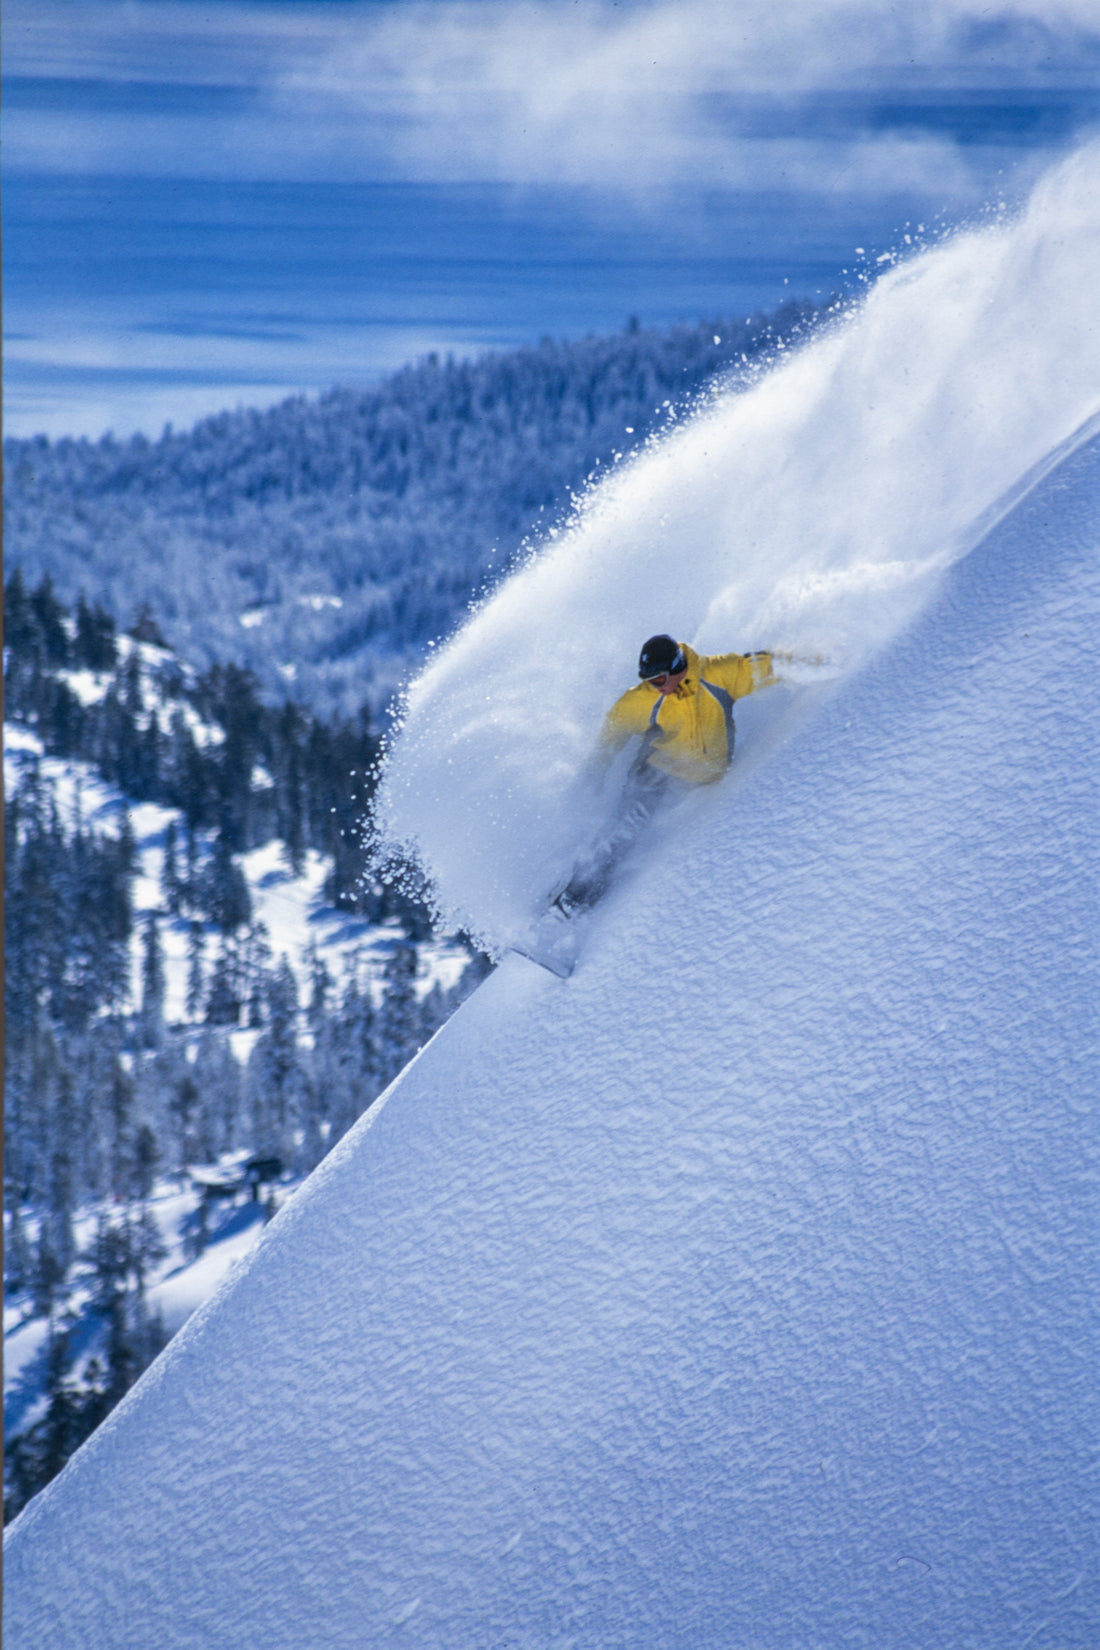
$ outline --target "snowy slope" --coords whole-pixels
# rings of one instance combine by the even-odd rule
[[[921,468],[942,499],[903,602],[875,607],[866,584],[848,606],[846,667],[828,686],[745,706],[742,761],[728,780],[669,819],[594,921],[578,971],[566,986],[513,957],[472,997],[270,1227],[252,1257],[10,1532],[6,1552],[6,1642],[22,1647],[360,1647],[364,1645],[919,1650],[1090,1650],[1100,1616],[1088,1440],[1095,1435],[1096,921],[1100,437],[1072,438],[1097,405],[1096,341],[1081,322],[1073,352],[1034,381],[1020,362],[1013,420],[998,397],[988,414],[1019,436],[1008,459],[940,475],[927,421]],[[464,845],[483,926],[504,925],[525,894],[523,869],[489,879],[484,841]],[[431,834],[414,796],[434,783],[429,754],[409,754],[436,689],[425,684],[399,775],[407,820]],[[1063,212],[1018,257],[1017,284],[1036,281],[1081,225]],[[996,502],[1061,441],[1066,456],[1003,511]],[[593,553],[594,597],[612,629],[619,613],[598,587],[608,565]],[[808,487],[813,457],[796,443],[790,463]],[[953,463],[958,431],[945,419],[943,466]],[[1066,317],[1034,318],[1047,343]],[[885,500],[883,533],[903,532]],[[521,605],[520,580],[498,600]]]
[[[436,878],[445,912],[493,947],[515,933],[536,897],[571,860],[579,815],[595,825],[609,798],[591,795],[583,770],[610,695],[632,683],[640,642],[655,631],[670,631],[705,652],[775,648],[828,657],[835,672],[854,672],[922,609],[944,567],[967,551],[1014,487],[1093,414],[1100,399],[1100,350],[1094,293],[1100,258],[1100,150],[1098,143],[1049,176],[1021,218],[966,235],[895,268],[872,290],[861,313],[780,364],[749,395],[731,396],[623,470],[595,494],[575,529],[506,586],[415,683],[385,789],[390,834],[417,850]],[[768,713],[778,739],[814,707],[796,696]]]

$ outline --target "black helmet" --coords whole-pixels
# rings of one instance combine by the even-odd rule
[[[648,639],[642,647],[639,659],[638,674],[642,680],[666,673],[675,675],[686,669],[687,662],[682,647],[668,634],[659,634]]]

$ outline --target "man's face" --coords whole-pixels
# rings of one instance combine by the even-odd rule
[[[664,672],[646,679],[649,685],[653,686],[661,695],[667,695],[675,692],[687,673],[686,664],[684,669],[677,673]]]

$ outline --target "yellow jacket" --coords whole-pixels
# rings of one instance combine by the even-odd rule
[[[634,736],[642,736],[648,743],[647,763],[679,779],[694,783],[709,783],[721,778],[728,767],[733,747],[733,701],[778,680],[773,671],[773,655],[767,652],[701,656],[685,644],[681,644],[689,668],[675,692],[664,695],[644,680],[624,693],[606,715],[600,741],[600,752],[607,761]]]

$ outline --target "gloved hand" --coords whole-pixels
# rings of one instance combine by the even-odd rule
[[[825,668],[830,664],[830,660],[819,653],[812,655],[804,655],[786,651],[777,651],[772,654],[773,662],[816,668]]]

